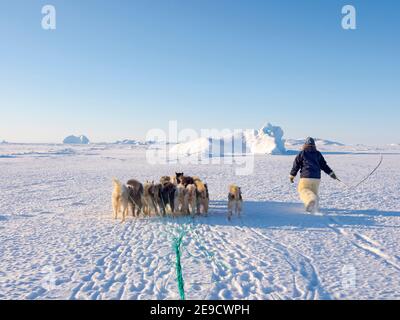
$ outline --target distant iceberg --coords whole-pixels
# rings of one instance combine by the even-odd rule
[[[150,143],[137,140],[127,139],[123,139],[125,140],[119,140],[114,143],[116,144],[127,145],[131,145],[144,146]]]
[[[233,134],[227,135],[220,137],[202,137],[188,142],[175,144],[169,151],[171,156],[189,156],[196,155],[212,157],[239,154],[286,154],[285,144],[283,137],[284,131],[278,126],[274,126],[268,123],[259,130],[252,130],[240,131]]]
[[[123,140],[119,140],[114,143],[117,144],[132,145],[140,145],[141,143],[142,142],[135,140],[125,139]]]
[[[82,135],[78,136],[71,135],[67,137],[63,140],[64,145],[65,144],[89,144],[90,142],[88,138],[86,136]]]
[[[252,132],[245,132],[245,139],[246,143],[249,147],[251,153],[256,154],[286,154],[285,143],[283,137],[284,133],[281,127],[277,126],[268,123],[259,130],[255,130]]]

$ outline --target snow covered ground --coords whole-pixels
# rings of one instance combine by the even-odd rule
[[[1,144],[0,152],[0,299],[179,299],[175,270],[175,255],[172,247],[173,237],[184,231],[182,262],[186,298],[194,299],[400,299],[400,149],[395,146],[380,148],[329,146],[326,158],[340,178],[351,185],[362,179],[380,161],[377,152],[386,151],[383,164],[375,175],[353,192],[325,176],[321,186],[321,215],[307,215],[299,203],[295,187],[287,181],[294,155],[256,156],[254,175],[236,177],[234,165],[150,165],[146,163],[144,147],[125,145],[88,145],[84,146]],[[125,224],[111,218],[111,179],[114,175],[124,181],[130,178],[157,180],[161,175],[172,174],[175,170],[202,177],[209,183],[211,201],[209,217],[185,218],[130,218]],[[227,185],[233,182],[241,185],[245,199],[243,216],[228,222],[226,218]]]

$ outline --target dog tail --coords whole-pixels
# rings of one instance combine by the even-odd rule
[[[119,194],[121,194],[122,190],[122,185],[120,181],[114,177],[112,180],[114,188],[115,191]]]
[[[238,199],[239,201],[240,195],[240,189],[237,185],[233,184],[231,185],[230,185],[229,189],[229,193],[233,195],[237,201]]]
[[[206,191],[206,188],[204,183],[200,180],[195,180],[195,185],[198,191],[201,192]]]

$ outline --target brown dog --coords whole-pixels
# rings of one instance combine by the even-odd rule
[[[193,180],[196,187],[196,196],[197,214],[204,213],[202,214],[206,214],[208,213],[209,203],[209,196],[207,184],[203,183],[198,177],[194,177]]]
[[[182,184],[185,188],[190,184],[195,184],[195,182],[193,178],[194,177],[186,176],[180,176],[178,180],[178,184]]]
[[[171,183],[175,185],[175,186],[179,183],[178,181],[183,175],[183,173],[175,173],[175,175],[169,176],[163,176],[160,178],[160,182],[163,186],[164,185],[168,183]]]
[[[178,184],[175,190],[174,199],[174,213],[179,214],[183,214],[187,213],[185,206],[185,196],[187,191],[186,190],[185,186],[182,184]]]
[[[197,194],[196,185],[192,184],[190,184],[186,187],[186,191],[184,197],[184,213],[189,214],[193,217],[195,216],[197,205]]]
[[[172,180],[170,176],[162,176],[160,179],[160,184],[165,185],[168,183],[169,183],[173,182],[170,180]]]

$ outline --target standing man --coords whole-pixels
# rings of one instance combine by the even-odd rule
[[[315,140],[309,136],[305,141],[302,151],[297,156],[294,161],[293,167],[290,173],[290,179],[291,183],[294,183],[294,179],[300,169],[300,181],[298,187],[300,198],[304,204],[307,212],[314,213],[318,211],[319,201],[319,188],[321,177],[321,170],[334,179],[338,179],[334,172],[327,164],[323,156],[316,148]]]

